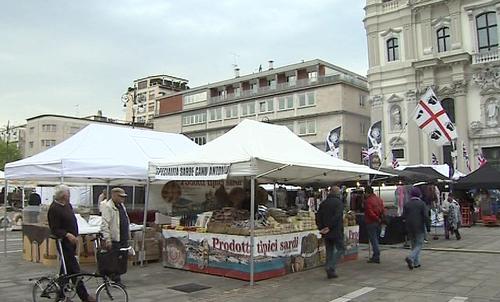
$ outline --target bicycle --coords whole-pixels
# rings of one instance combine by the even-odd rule
[[[32,278],[28,281],[36,281],[32,290],[32,297],[34,302],[45,301],[61,302],[67,299],[73,299],[76,295],[76,289],[80,282],[85,281],[82,279],[102,279],[101,283],[96,290],[96,300],[100,302],[111,301],[128,302],[128,294],[124,286],[118,283],[114,282],[106,275],[101,274],[97,272],[93,273],[82,272],[68,275],[65,262],[63,260],[61,239],[55,237],[51,235],[50,238],[57,240],[58,251],[61,251],[59,258],[64,272],[62,275],[48,276],[44,276],[38,279]],[[94,239],[96,251],[99,249],[98,238]],[[121,248],[120,252],[128,252],[132,247]],[[76,279],[76,282],[70,282]]]

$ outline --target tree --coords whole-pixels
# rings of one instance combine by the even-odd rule
[[[0,140],[0,169],[3,171],[6,163],[18,160],[22,158],[20,150],[17,147],[15,143],[8,143],[4,140]]]

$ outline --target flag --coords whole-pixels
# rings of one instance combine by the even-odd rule
[[[380,156],[382,156],[382,143],[381,145],[382,137],[382,131],[381,127],[382,127],[381,121],[377,121],[370,127],[367,135],[368,139],[368,150],[370,154],[371,155],[375,153],[376,153]]]
[[[465,143],[464,141],[462,145],[463,147],[463,156],[465,163],[466,166],[469,172],[471,172],[471,169],[470,162],[467,150]]]
[[[432,152],[432,156],[431,163],[433,165],[439,165],[439,162],[435,154],[433,153]]]
[[[479,165],[479,167],[481,167],[487,163],[487,160],[481,152],[477,157]]]
[[[397,159],[391,151],[392,155],[392,168],[395,169],[399,167],[399,163]]]
[[[367,161],[368,160],[370,155],[368,149],[364,148],[363,147],[361,153],[362,159],[363,161]]]
[[[438,145],[442,146],[455,139],[458,137],[455,125],[451,121],[431,88],[429,87],[426,92],[421,98],[418,103],[414,119],[418,126],[428,135],[430,139]]]
[[[341,130],[341,126],[339,126],[339,127],[332,129],[328,134],[325,141],[325,151],[332,156],[338,158],[339,156],[340,138]]]
[[[383,158],[382,151],[382,121],[378,121],[371,125],[367,135],[369,159],[369,164],[370,168],[377,169],[380,167],[381,162],[381,158]]]

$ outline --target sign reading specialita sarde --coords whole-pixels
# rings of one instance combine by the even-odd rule
[[[228,174],[230,165],[216,164],[201,164],[199,165],[182,165],[176,166],[156,167],[155,179],[160,180],[209,180],[226,179]]]

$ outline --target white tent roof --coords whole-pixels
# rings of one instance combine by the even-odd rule
[[[147,130],[96,124],[90,124],[74,135],[61,143],[45,151],[28,158],[7,164],[5,168],[5,175],[7,179],[20,180],[52,180],[59,181],[63,176],[65,181],[84,182],[103,182],[117,180],[125,180],[146,181],[149,161],[173,157],[198,148],[196,144],[184,135],[167,133]]]
[[[249,120],[245,120],[225,134],[201,147],[197,150],[173,160],[152,162],[150,172],[152,174],[156,173],[158,167],[180,167],[188,165],[199,165],[230,164],[228,177],[249,176],[258,176],[261,181],[278,181],[282,183],[298,184],[319,182],[324,183],[359,179],[361,175],[374,174],[389,175],[371,169],[365,166],[334,158],[303,140],[292,132],[286,127]]]

